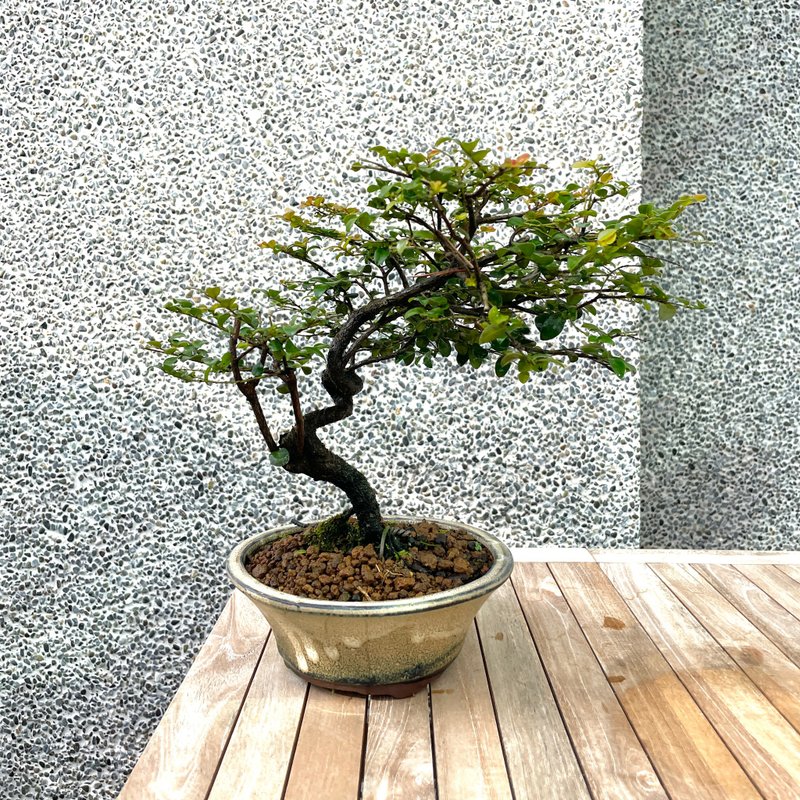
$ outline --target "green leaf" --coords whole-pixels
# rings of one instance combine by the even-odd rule
[[[290,454],[288,450],[284,448],[280,448],[270,453],[269,459],[271,464],[275,466],[282,467],[289,463],[290,459]]]
[[[675,306],[669,303],[660,303],[659,306],[659,320],[666,321],[672,318],[675,314],[677,310]]]
[[[495,363],[495,373],[497,377],[504,377],[508,372],[511,366],[512,361],[505,361],[504,363],[504,358],[501,356]]]
[[[614,243],[617,237],[617,229],[608,228],[599,233],[597,237],[597,243],[602,246],[607,246]]]
[[[607,362],[616,375],[621,378],[625,377],[626,372],[631,371],[631,368],[623,358],[615,356],[609,357]]]
[[[205,292],[206,296],[215,300],[219,296],[220,292],[220,287],[212,286],[214,287],[206,287]]]
[[[488,319],[490,323],[495,324],[499,324],[506,323],[510,318],[509,314],[503,314],[497,307],[493,306],[489,310],[488,315]]]
[[[506,325],[504,324],[487,325],[483,330],[479,338],[479,344],[485,344],[493,341],[498,338],[502,337],[506,331]]]
[[[564,327],[566,321],[565,318],[557,314],[546,312],[536,316],[534,320],[536,326],[539,331],[541,339],[548,340],[555,338],[560,334]]]

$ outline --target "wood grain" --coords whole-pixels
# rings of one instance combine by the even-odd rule
[[[552,566],[553,573],[644,746],[651,758],[662,782],[673,800],[756,798],[758,793],[672,669],[598,565],[581,564]],[[605,565],[605,569],[622,571],[646,570],[660,584],[655,575],[645,565]]]
[[[766,798],[786,800],[797,800],[800,783],[800,736],[771,704],[729,656],[669,590],[649,566],[644,565],[603,565],[615,587],[628,603],[640,622],[754,783]]]
[[[399,699],[372,696],[369,701],[367,739],[362,794],[363,800],[391,800],[398,797],[407,800],[434,800],[435,794],[429,711],[429,697],[426,689],[409,698]]]
[[[263,617],[247,597],[238,592],[234,592],[198,655],[119,795],[119,800],[204,800],[245,697],[248,686],[269,634],[269,627]]]
[[[599,563],[691,563],[764,564],[782,563],[789,564],[800,564],[800,551],[757,551],[711,550],[651,549],[616,549],[590,549],[593,559]]]
[[[777,565],[778,569],[788,575],[800,585],[800,565],[796,564],[790,564],[778,563]]]
[[[516,800],[564,800],[590,800],[590,796],[521,609],[511,584],[507,581],[479,611],[477,622],[483,654],[502,738],[509,773]]]
[[[775,566],[767,565],[741,565],[736,567],[752,582],[761,588],[795,617],[800,619],[800,585],[784,572]]]
[[[515,569],[512,580],[568,730],[593,796],[599,800],[631,800],[645,798],[660,800],[666,796],[652,766],[573,615],[546,565],[538,564],[518,564]]]
[[[766,635],[796,664],[800,667],[800,621],[732,565],[694,565],[695,571],[702,575],[707,581]]]
[[[461,653],[447,670],[431,684],[431,704],[434,734],[436,773],[440,798],[480,798],[484,800],[511,800],[512,795],[488,685],[475,628],[471,627],[468,633]]]
[[[356,698],[309,688],[283,665],[264,619],[244,595],[233,595],[122,790],[119,800],[296,800],[321,797],[378,800],[524,799],[563,800],[733,800],[760,797],[776,800],[800,799],[800,612],[800,559],[797,554],[684,551],[596,551],[523,548],[513,578],[484,605],[457,661],[431,686],[430,705],[424,692],[406,700]]]
[[[534,547],[517,547],[511,549],[515,563],[568,562],[590,562],[594,560],[592,555],[587,548]]]
[[[319,798],[333,798],[345,800],[358,798],[361,760],[364,743],[364,727],[366,711],[366,698],[337,693],[310,686],[301,728],[285,794],[285,800],[315,800]]]
[[[291,760],[293,746],[301,720],[307,685],[285,667],[274,640],[271,636],[257,670],[209,795],[210,800],[280,800]]]
[[[662,564],[651,567],[685,606],[796,730],[800,730],[800,669],[769,639],[749,620],[689,566]]]

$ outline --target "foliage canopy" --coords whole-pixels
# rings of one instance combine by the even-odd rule
[[[291,278],[259,291],[261,305],[247,305],[214,285],[169,303],[166,309],[193,320],[192,333],[175,332],[165,341],[151,341],[148,346],[164,355],[161,370],[185,381],[233,381],[247,398],[276,465],[334,483],[348,493],[366,539],[374,538],[380,514],[373,493],[361,474],[318,442],[317,429],[350,415],[353,398],[364,386],[359,372],[368,365],[387,361],[433,368],[437,358],[450,358],[476,369],[488,362],[499,379],[510,374],[525,383],[532,374],[582,360],[593,361],[622,378],[633,368],[614,347],[619,340],[634,333],[604,324],[597,312],[614,303],[636,304],[669,320],[679,307],[702,308],[702,303],[670,295],[660,283],[664,262],[647,244],[679,237],[673,223],[687,208],[706,199],[703,195],[684,195],[664,209],[645,202],[635,212],[609,218],[600,214],[612,198],[628,196],[629,184],[615,178],[608,163],[585,161],[572,165],[581,179],[550,189],[538,180],[548,168],[526,154],[500,160],[477,141],[459,141],[445,136],[426,152],[373,147],[373,158],[352,165],[370,176],[365,204],[350,207],[313,195],[281,217],[294,234],[283,241],[266,240],[259,246],[302,267]],[[276,439],[267,423],[257,389],[266,380],[290,401],[293,427]],[[323,409],[303,410],[297,379],[318,369],[333,405]]]

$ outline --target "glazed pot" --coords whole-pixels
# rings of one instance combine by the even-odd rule
[[[244,567],[249,557],[270,541],[301,530],[295,526],[284,527],[251,537],[239,544],[228,557],[227,570],[233,584],[253,601],[271,626],[279,652],[290,669],[309,682],[318,686],[361,694],[410,696],[426,685],[455,659],[460,651],[467,632],[479,609],[491,593],[508,579],[513,567],[512,554],[501,541],[488,533],[461,523],[429,520],[442,528],[464,530],[492,553],[493,563],[484,575],[462,586],[421,597],[378,602],[343,602],[305,598],[272,589],[251,576]],[[389,517],[388,522],[415,523],[419,518]]]

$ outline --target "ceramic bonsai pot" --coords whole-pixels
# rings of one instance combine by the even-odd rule
[[[512,554],[501,541],[486,532],[460,523],[430,520],[445,529],[459,529],[467,532],[491,552],[494,560],[486,574],[462,586],[422,597],[378,602],[342,602],[305,598],[275,590],[254,579],[245,568],[248,557],[269,541],[300,530],[292,525],[247,538],[233,550],[227,561],[228,574],[234,585],[253,601],[270,624],[280,653],[288,667],[311,684],[361,694],[410,696],[426,685],[455,659],[461,648],[467,632],[479,609],[491,593],[508,579],[513,569]],[[386,521],[417,522],[419,518],[391,517]]]

